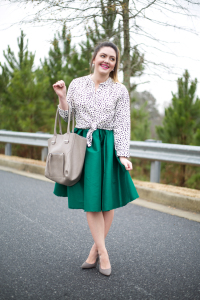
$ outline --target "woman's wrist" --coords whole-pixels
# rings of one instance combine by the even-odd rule
[[[57,97],[59,98],[59,102],[64,103],[66,102],[66,95],[65,96],[61,96]]]
[[[68,104],[66,98],[67,97],[59,97],[59,107],[64,110],[68,110]]]

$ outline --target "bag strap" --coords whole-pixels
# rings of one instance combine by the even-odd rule
[[[59,109],[57,108],[55,120],[54,129],[54,136],[57,136],[56,128],[57,124],[57,116],[59,120],[59,132],[62,136],[62,131],[61,122],[60,118]]]
[[[71,120],[70,121],[71,115],[70,111],[72,110],[72,133],[74,133],[74,112],[70,105],[68,104],[69,107],[68,112],[68,121],[67,132],[69,135],[70,131],[70,122]]]
[[[59,109],[57,108],[55,120],[54,129],[54,136],[57,136],[56,128],[57,124],[57,117],[59,121],[59,132],[62,136],[62,129],[61,122],[60,118]],[[68,122],[67,131],[68,135],[70,132],[70,123],[71,119],[70,121],[71,115],[71,107],[68,103]],[[72,133],[74,133],[74,112],[72,108]]]

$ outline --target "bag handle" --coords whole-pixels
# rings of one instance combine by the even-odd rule
[[[57,124],[57,118],[58,116],[59,124],[59,132],[62,136],[62,129],[60,117],[59,110],[57,107],[56,118],[55,116],[54,132],[54,136],[57,136],[56,128]],[[71,113],[71,107],[68,103],[68,121],[67,132],[69,135],[70,131],[70,123],[71,119],[70,121]],[[74,112],[72,108],[72,133],[74,133]]]
[[[57,124],[57,117],[59,117],[58,120],[59,118],[59,132],[62,136],[62,131],[61,122],[59,113],[59,109],[57,108],[55,120],[54,129],[54,136],[57,136],[56,128]]]
[[[74,112],[70,105],[68,103],[69,108],[68,109],[68,120],[67,133],[70,134],[70,123],[71,119],[70,121],[71,113],[70,113],[72,109],[72,133],[74,133]]]

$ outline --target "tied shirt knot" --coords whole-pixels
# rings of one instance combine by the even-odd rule
[[[93,132],[97,129],[97,123],[93,122],[91,125],[90,129],[88,130],[86,138],[87,138],[87,146],[90,147],[91,147],[92,143],[92,136]]]

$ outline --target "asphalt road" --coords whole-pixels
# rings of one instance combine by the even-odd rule
[[[85,212],[81,210],[69,210],[67,204],[67,198],[56,197],[53,193],[54,184],[0,170],[0,300],[14,299],[21,300],[29,299],[38,300],[86,300],[103,300],[126,299],[143,300],[188,299],[195,300],[200,299],[200,223],[146,208],[131,204],[115,210],[115,217],[106,241],[112,267],[112,273],[110,277],[103,276],[96,268],[88,270],[83,270],[79,267],[86,259],[93,241],[88,226]]]

